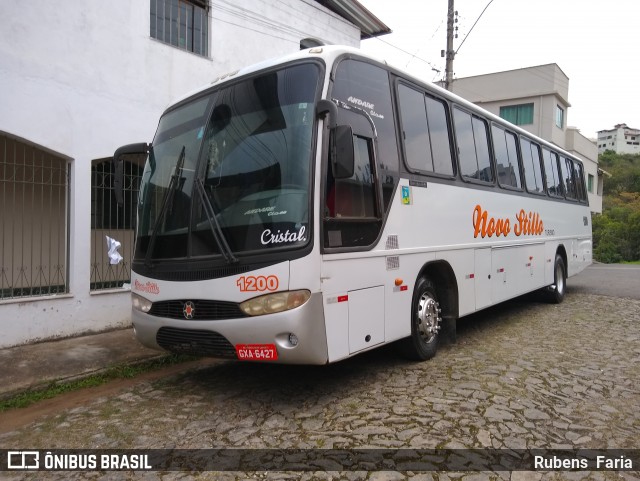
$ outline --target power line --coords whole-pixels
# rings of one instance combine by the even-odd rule
[[[490,0],[478,17],[472,26],[467,33],[462,41],[458,47],[455,51],[455,54],[457,54],[461,47],[464,43],[470,34],[473,29],[487,9],[494,0]]]
[[[377,40],[390,46],[391,47],[396,49],[412,57],[425,63],[430,66],[433,71],[440,73],[440,70],[436,68],[434,64],[431,62],[425,59],[420,57],[416,54],[414,54],[397,46],[390,43],[384,40],[379,37],[375,37]]]

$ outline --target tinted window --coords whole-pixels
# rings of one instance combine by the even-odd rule
[[[521,140],[521,148],[527,191],[535,193],[544,193],[544,187],[540,159],[540,146],[523,137]]]
[[[560,162],[562,178],[567,199],[576,199],[576,192],[572,160],[562,157]]]
[[[399,85],[399,91],[400,113],[407,166],[412,170],[426,172],[433,172],[448,175],[453,175],[453,170],[445,105],[441,102],[404,85]]]
[[[343,101],[349,105],[366,111],[374,122],[378,136],[377,143],[377,159],[380,179],[382,184],[385,209],[389,207],[395,184],[398,178],[398,151],[388,72],[380,67],[364,62],[348,59],[339,63],[335,75],[335,81],[331,97]]]
[[[547,149],[543,149],[543,157],[546,179],[546,185],[548,193],[552,196],[557,197],[563,197],[562,185],[560,175],[558,169],[558,157],[556,153]]]
[[[460,167],[462,175],[467,178],[475,179],[489,182],[493,182],[493,175],[491,169],[486,122],[481,119],[459,109],[454,109],[454,120]]]
[[[453,175],[454,173],[451,149],[450,132],[447,120],[446,107],[444,103],[428,96],[425,99],[427,110],[428,124],[431,143],[432,155],[434,166],[434,172],[449,175]]]
[[[498,180],[501,186],[508,186],[516,188],[521,188],[521,182],[516,140],[516,136],[511,132],[506,131],[497,125],[493,125],[492,130],[496,161]]]
[[[578,161],[574,161],[575,173],[575,178],[577,194],[578,199],[583,202],[587,200],[587,195],[585,187],[583,168],[582,164]]]
[[[399,89],[399,96],[401,124],[405,150],[406,162],[408,167],[413,170],[434,172],[431,144],[429,137],[426,110],[423,94],[413,89],[400,84]]]

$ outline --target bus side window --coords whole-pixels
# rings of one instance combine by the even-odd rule
[[[335,179],[330,174],[331,180],[328,184],[327,205],[330,217],[343,218],[369,218],[376,217],[376,207],[375,184],[372,163],[373,158],[372,140],[364,137],[354,136],[354,175],[347,179]]]
[[[402,136],[404,147],[406,165],[412,171],[422,173],[434,173],[452,176],[454,172],[450,147],[450,140],[445,105],[440,101],[425,95],[421,92],[400,83],[398,90]]]
[[[382,189],[382,198],[385,211],[389,209],[393,198],[394,191],[399,179],[399,164],[398,147],[389,73],[386,69],[367,62],[354,59],[343,59],[338,64],[334,73],[335,78],[330,98],[337,99],[351,106],[365,110],[369,113],[377,131],[376,148],[376,154],[379,179]],[[346,124],[351,122],[341,122]],[[354,127],[354,132],[358,132]]]
[[[516,139],[515,133],[509,132],[494,124],[492,128],[493,141],[495,153],[498,181],[500,185],[520,189],[522,186],[518,158]]]
[[[577,191],[577,195],[578,199],[582,202],[587,202],[587,195],[586,191],[584,178],[583,167],[581,163],[577,161],[574,161],[575,173],[575,179]]]
[[[543,157],[545,170],[547,191],[551,197],[563,197],[563,195],[561,179],[558,168],[558,158],[557,153],[553,152],[545,148],[543,150]]]
[[[526,186],[528,191],[534,193],[544,193],[545,188],[543,183],[540,159],[540,146],[526,138],[521,137],[521,148]]]
[[[493,176],[491,165],[486,122],[479,118],[457,108],[454,108],[454,122],[458,149],[459,161],[461,172],[464,178],[478,180],[488,182],[493,182]]]
[[[563,157],[562,157],[560,162],[563,182],[564,184],[565,194],[567,199],[576,200],[576,195],[575,180],[573,168],[573,160]]]

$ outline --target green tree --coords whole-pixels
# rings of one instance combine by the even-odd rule
[[[620,154],[611,151],[607,151],[599,156],[600,166],[612,175],[604,179],[603,214],[593,216],[594,258],[599,261],[608,263],[640,260],[640,155]]]

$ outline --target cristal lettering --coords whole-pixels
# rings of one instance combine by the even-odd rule
[[[261,242],[263,245],[287,243],[298,242],[306,241],[306,235],[305,237],[306,227],[302,226],[298,232],[287,230],[283,232],[281,230],[277,230],[275,233],[270,229],[265,229],[261,235]]]

